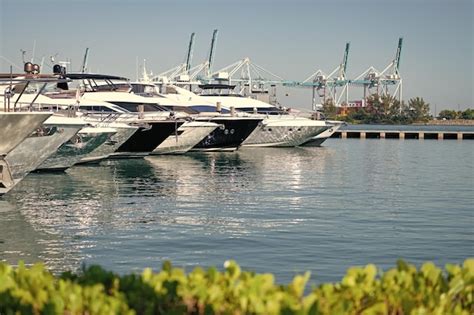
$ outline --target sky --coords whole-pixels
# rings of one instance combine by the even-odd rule
[[[33,59],[37,64],[45,57],[43,72],[50,72],[50,56],[55,55],[57,60],[70,60],[72,70],[78,71],[86,48],[90,48],[89,71],[120,75],[135,79],[138,59],[140,66],[146,58],[147,69],[157,74],[184,62],[190,34],[196,32],[193,65],[202,62],[208,54],[213,29],[219,29],[213,70],[216,70],[245,57],[250,57],[252,61],[288,80],[302,81],[320,68],[328,74],[341,62],[346,41],[351,44],[346,76],[352,80],[371,66],[381,70],[394,59],[399,36],[404,39],[399,70],[403,79],[403,97],[405,101],[415,96],[423,97],[430,105],[433,113],[446,109],[462,110],[474,107],[473,87],[474,7],[472,0],[334,0],[330,1],[292,0],[231,1],[227,0],[179,1],[69,0],[0,0],[0,72],[8,72],[12,63],[21,67],[22,59],[21,50],[25,50],[26,59]],[[311,109],[311,89],[280,87],[279,102],[290,107]],[[350,91],[350,100],[360,98],[361,89],[352,87]]]

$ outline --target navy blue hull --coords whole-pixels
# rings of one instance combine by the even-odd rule
[[[237,118],[233,119],[227,119],[213,118],[208,121],[221,125],[222,126],[217,128],[193,148],[194,151],[203,150],[209,151],[210,150],[222,150],[237,149],[242,143],[254,130],[262,119],[257,118],[253,119],[241,119]]]

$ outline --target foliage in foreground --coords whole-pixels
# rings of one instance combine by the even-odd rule
[[[310,273],[296,276],[289,285],[276,285],[272,274],[260,274],[244,271],[233,261],[226,262],[224,271],[220,272],[215,268],[203,269],[198,267],[188,274],[182,269],[173,267],[167,262],[158,274],[147,269],[140,275],[135,274],[120,276],[96,266],[87,267],[79,274],[66,273],[56,278],[39,263],[27,269],[22,263],[16,268],[0,262],[0,314],[190,314],[467,314],[474,314],[474,259],[467,259],[462,266],[447,264],[444,272],[431,263],[426,263],[419,269],[400,260],[395,268],[382,272],[373,265],[350,268],[340,283],[325,283],[305,294],[305,288]]]

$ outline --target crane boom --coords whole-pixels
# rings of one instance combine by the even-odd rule
[[[208,61],[208,68],[209,73],[211,72],[213,59],[214,58],[215,48],[218,31],[216,28],[213,32],[213,34],[212,38],[210,51]]]
[[[193,54],[193,50],[195,33],[193,32],[191,35],[189,44],[188,49],[186,61],[186,66],[185,71],[188,73],[191,67],[191,63]]]
[[[346,44],[345,51],[343,59],[342,69],[343,73],[342,73],[344,78],[346,77],[346,73],[348,57],[349,52],[350,44],[348,41]]]
[[[401,54],[403,39],[404,38],[400,37],[398,42],[398,46],[396,56],[395,58],[396,70],[398,72],[400,62]]]
[[[85,52],[83,61],[81,69],[81,73],[85,73],[87,68],[87,63],[88,59],[89,47],[88,49],[87,47]]]

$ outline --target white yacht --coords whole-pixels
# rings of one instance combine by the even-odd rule
[[[0,111],[0,140],[0,196],[6,193],[14,187],[23,177],[19,178],[13,174],[9,163],[10,153],[17,147],[31,134],[45,122],[53,113],[36,113],[4,112]],[[35,160],[36,158],[33,150],[31,150],[24,160],[18,160],[18,163],[26,165],[31,160]],[[7,110],[7,103],[0,103],[0,110]]]
[[[18,182],[57,151],[59,147],[76,134],[86,124],[66,117],[52,117],[53,113],[48,111],[32,112],[37,106],[36,101],[40,94],[48,83],[56,83],[64,80],[51,76],[42,76],[27,70],[27,74],[12,74],[0,75],[0,89],[1,93],[0,108],[6,112],[1,115],[7,120],[1,122],[0,127],[5,129],[1,131],[3,144],[16,141],[21,138],[21,142],[7,150],[8,154],[2,154],[2,178],[1,193],[4,193],[12,188],[14,184]],[[39,88],[25,93],[27,86],[43,85]],[[11,118],[23,116],[28,118],[16,122]],[[25,71],[32,65],[25,64]],[[21,106],[25,100],[27,105]],[[28,110],[27,114],[21,110]]]
[[[124,123],[113,122],[109,123],[102,123],[94,124],[94,127],[99,128],[112,128],[116,132],[110,135],[109,139],[104,143],[88,154],[80,160],[77,164],[83,164],[87,163],[96,162],[103,159],[115,156],[117,151],[119,147],[127,141],[136,133],[139,128],[136,126],[132,126]]]
[[[84,156],[77,164],[96,162],[109,157],[115,154],[119,147],[132,137],[134,133],[138,130],[138,127],[116,121],[118,116],[113,111],[111,104],[104,102],[89,100],[81,103],[80,99],[76,100],[72,93],[67,93],[52,91],[48,91],[36,98],[38,105],[42,110],[47,109],[57,113],[67,114],[72,108],[72,115],[82,119],[91,127],[102,128],[111,128],[115,129],[115,133],[110,135],[108,140]],[[85,112],[79,109],[88,108]]]
[[[326,120],[326,124],[330,127],[328,129],[317,135],[301,145],[303,146],[312,147],[316,147],[321,146],[321,144],[331,137],[334,133],[340,129],[340,127],[344,125],[345,123],[341,121],[334,121]]]
[[[185,153],[189,151],[217,128],[220,126],[216,123],[210,122],[187,121],[177,129],[176,135],[171,135],[160,144],[155,150],[151,152],[151,155],[166,154],[181,154]]]
[[[18,146],[14,148],[6,158],[6,160],[10,165],[13,178],[18,179],[25,177],[29,172],[33,171],[51,156],[55,154],[61,146],[74,137],[86,124],[83,120],[79,119],[54,115],[49,118]],[[32,152],[34,152],[34,158],[31,158]]]
[[[37,171],[48,171],[65,170],[75,164],[100,161],[106,158],[116,150],[117,146],[123,143],[135,132],[137,128],[122,124],[115,124],[114,129],[110,126],[104,126],[97,121],[83,121],[82,126],[89,125],[69,139],[68,143],[63,143],[55,153],[37,167]],[[65,120],[71,116],[76,116],[75,99],[76,93],[59,93],[52,91],[51,85],[45,85],[40,88],[32,84],[27,87],[25,84],[15,84],[12,89],[17,93],[11,98],[17,110],[50,111],[55,113],[55,117]],[[61,81],[55,82],[53,86],[66,83]],[[77,121],[82,119],[76,118]]]
[[[196,107],[205,108],[210,106],[214,108],[218,107],[222,110],[229,111],[233,108],[237,111],[246,113],[254,117],[258,117],[263,120],[258,126],[245,140],[241,145],[245,146],[268,147],[266,146],[278,147],[291,147],[301,145],[329,128],[324,121],[318,121],[292,115],[276,107],[265,102],[231,93],[235,86],[224,84],[199,85],[206,93],[198,95],[183,88],[172,86],[172,92],[165,95],[177,101],[188,102],[192,103]],[[166,90],[170,90],[169,86]]]
[[[116,133],[116,129],[99,127],[84,127],[74,137],[60,147],[56,152],[37,167],[35,171],[64,171],[69,168],[78,163],[83,159],[89,156],[90,158],[87,162],[103,160],[109,156],[94,156],[90,157],[91,152],[92,152],[107,141],[110,141],[111,136]]]

